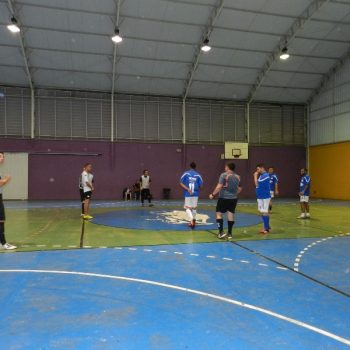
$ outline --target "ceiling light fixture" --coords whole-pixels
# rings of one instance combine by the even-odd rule
[[[281,51],[280,56],[279,56],[281,60],[287,60],[290,56],[288,52],[288,48],[285,46]]]
[[[115,28],[114,34],[116,34],[111,38],[113,42],[117,43],[117,44],[123,41],[123,39],[120,34],[119,28]]]
[[[20,32],[20,28],[16,19],[13,15],[11,18],[11,25],[10,23],[7,27],[9,31],[10,30],[12,33],[16,33]]]
[[[211,46],[209,44],[209,40],[207,37],[203,42],[202,47],[201,45],[201,50],[204,52],[209,52],[211,50]]]

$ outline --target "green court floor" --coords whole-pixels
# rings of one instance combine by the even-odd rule
[[[216,231],[154,231],[114,228],[94,224],[90,222],[85,222],[84,227],[80,215],[79,207],[65,207],[64,203],[59,202],[53,207],[51,202],[46,207],[36,208],[16,208],[13,202],[9,202],[7,212],[6,235],[9,242],[18,246],[18,251],[61,249],[75,249],[79,247],[105,247],[172,244],[208,242],[217,242]],[[312,220],[298,220],[299,211],[298,202],[282,202],[274,205],[274,211],[271,218],[272,233],[267,236],[258,234],[260,225],[234,229],[234,240],[252,240],[319,237],[325,237],[350,232],[350,204],[346,202],[327,202],[317,201],[311,205]],[[91,214],[119,210],[135,210],[136,207],[96,207],[91,210]],[[238,212],[256,214],[256,206],[253,202],[238,205]],[[163,208],[181,210],[181,202],[177,205],[166,206],[162,204]],[[209,209],[214,211],[214,205],[207,204],[198,209]]]

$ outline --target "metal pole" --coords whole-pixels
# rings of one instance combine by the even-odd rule
[[[111,97],[111,142],[115,141],[114,140],[114,92],[112,92]]]
[[[31,91],[31,138],[34,139],[35,137],[35,96],[34,89],[32,86]]]
[[[115,84],[116,66],[116,53],[117,49],[115,44],[114,46],[113,63],[112,77],[112,81],[111,100],[111,142],[115,141],[114,140],[114,102],[115,88]]]
[[[186,144],[186,102],[185,97],[182,102],[182,143],[185,144]]]
[[[250,104],[249,101],[246,105],[246,136],[247,142],[249,145],[250,141]]]
[[[308,104],[306,108],[305,132],[306,148],[306,166],[309,170],[310,164],[310,104]]]

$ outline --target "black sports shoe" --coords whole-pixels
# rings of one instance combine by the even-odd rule
[[[218,238],[221,239],[227,236],[227,233],[226,232],[222,232],[218,234]]]

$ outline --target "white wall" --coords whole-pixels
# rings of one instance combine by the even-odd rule
[[[4,199],[17,199],[24,200],[28,199],[28,153],[5,153],[5,161],[0,170],[2,176],[11,175],[11,180],[8,184],[3,187],[3,193]]]
[[[350,141],[350,61],[349,59],[342,68],[337,71],[324,88],[313,100],[310,107],[310,145],[316,145],[346,141]]]

